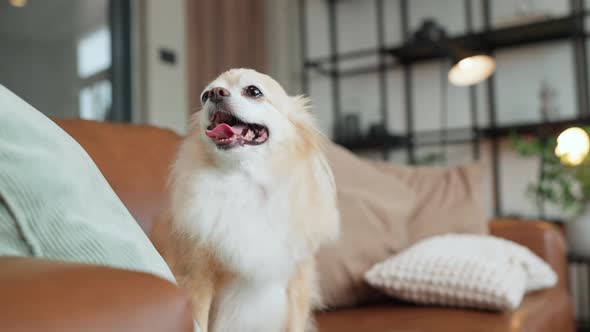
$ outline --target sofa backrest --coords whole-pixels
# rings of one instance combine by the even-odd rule
[[[134,217],[146,234],[150,232],[153,220],[165,209],[168,201],[166,185],[170,167],[182,138],[172,131],[149,126],[143,126],[107,123],[75,119],[53,119],[56,123],[70,135],[87,151],[116,193]]]

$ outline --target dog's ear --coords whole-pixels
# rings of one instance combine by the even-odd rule
[[[290,103],[293,107],[293,111],[310,113],[312,108],[312,104],[311,100],[312,99],[307,96],[303,95],[297,95],[299,96],[290,97]]]
[[[302,95],[289,97],[287,105],[288,108],[287,115],[289,119],[297,129],[299,133],[299,136],[310,137],[314,138],[318,135],[320,135],[317,126],[317,122],[312,113],[311,98]]]
[[[291,108],[287,113],[290,121],[295,126],[298,137],[296,146],[299,151],[308,151],[319,152],[321,156],[325,146],[330,140],[322,134],[317,124],[317,121],[312,111],[311,103],[311,99],[302,95],[298,96],[290,97],[290,101],[289,104]],[[329,172],[327,178],[332,178],[331,172]],[[326,167],[329,171],[329,168],[326,163]]]
[[[316,148],[322,152],[320,159],[322,166],[322,170],[325,174],[325,178],[329,180],[330,186],[335,194],[336,188],[333,174],[325,155],[325,151],[328,144],[330,144],[330,140],[324,135],[321,132],[317,126],[317,121],[312,112],[311,98],[303,95],[292,97],[294,107],[298,107],[293,112],[298,114],[299,120],[304,121],[308,131],[313,131],[309,134],[313,136]]]
[[[303,126],[307,128],[316,128],[316,120],[312,113],[312,106],[311,99],[303,95],[297,95],[299,96],[288,97],[289,99],[286,107],[288,107],[287,115],[292,122],[298,127]]]

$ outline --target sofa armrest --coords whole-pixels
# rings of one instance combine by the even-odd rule
[[[0,257],[0,331],[108,331],[113,332],[154,331],[193,331],[193,322],[189,300],[174,284],[150,274],[90,265],[60,262],[31,258]]]
[[[548,222],[511,219],[495,219],[490,224],[490,234],[513,241],[525,246],[548,263],[549,263],[559,277],[558,287],[567,287],[568,280],[567,255],[567,248],[564,236],[561,230],[556,226]]]

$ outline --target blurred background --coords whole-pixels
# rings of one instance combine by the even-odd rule
[[[583,0],[411,0],[218,0],[0,0],[0,82],[49,116],[152,124],[185,133],[188,117],[199,105],[199,93],[207,82],[230,67],[251,67],[274,76],[291,94],[307,93],[312,97],[321,128],[330,137],[362,156],[412,164],[447,165],[476,161],[486,164],[486,205],[490,216],[506,215],[560,220],[568,217],[557,201],[538,195],[550,160],[543,155],[555,146],[555,136],[565,128],[588,124],[588,57],[585,27],[587,6]]]

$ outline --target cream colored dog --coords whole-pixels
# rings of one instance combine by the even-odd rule
[[[299,332],[312,328],[311,306],[317,302],[314,262],[314,256],[321,244],[337,237],[339,224],[333,176],[321,149],[323,139],[314,124],[305,98],[288,96],[279,84],[270,77],[248,69],[233,69],[224,73],[206,87],[202,95],[202,110],[194,115],[191,131],[181,146],[171,177],[172,196],[169,217],[157,224],[154,233],[154,241],[171,267],[180,285],[189,292],[194,308],[194,313],[202,331],[225,332]]]

